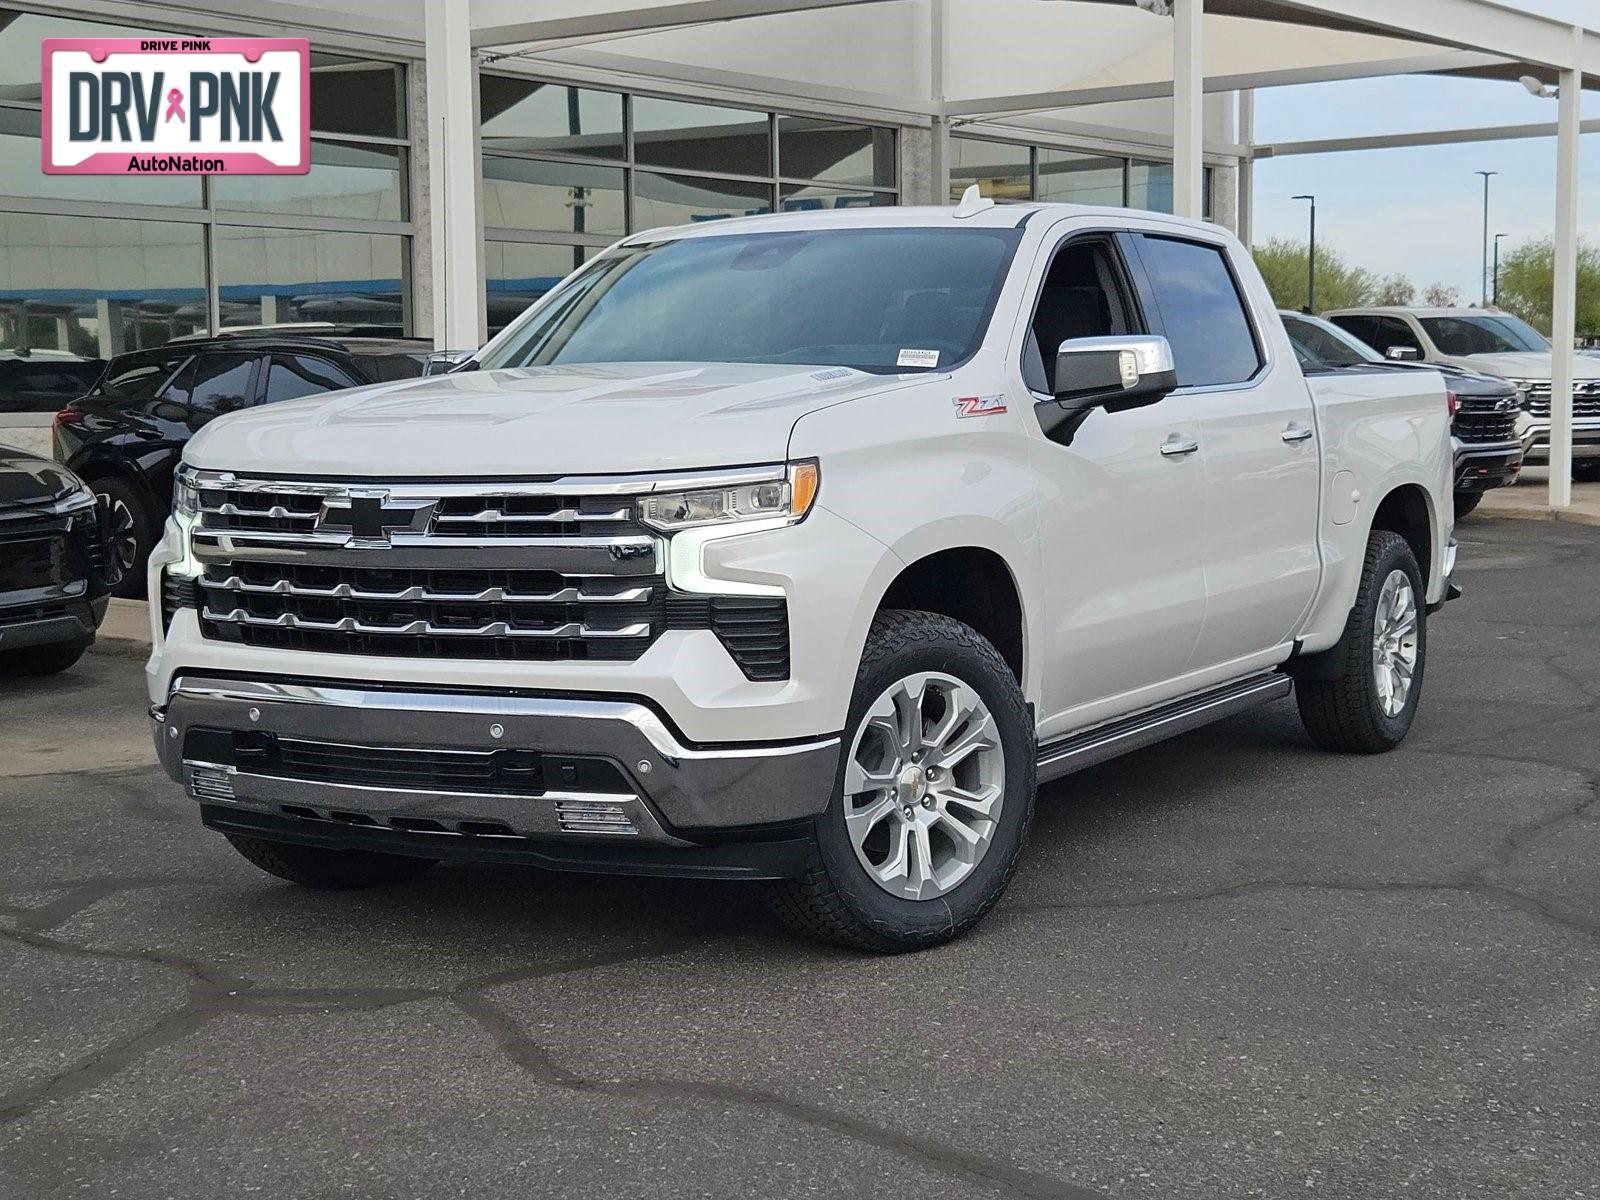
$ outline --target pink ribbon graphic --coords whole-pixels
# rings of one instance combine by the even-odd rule
[[[173,88],[168,95],[169,104],[163,122],[169,122],[175,117],[181,121],[186,120],[186,116],[182,106],[183,94],[179,88]]]

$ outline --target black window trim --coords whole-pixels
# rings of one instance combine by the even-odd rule
[[[1139,250],[1143,240],[1149,238],[1187,243],[1217,251],[1231,280],[1254,345],[1258,362],[1258,368],[1244,380],[1226,384],[1191,384],[1178,387],[1170,394],[1184,395],[1252,390],[1260,386],[1271,376],[1276,365],[1270,342],[1263,334],[1262,324],[1253,302],[1241,283],[1226,242],[1184,232],[1143,228],[1126,231],[1130,254],[1136,258],[1141,284],[1159,329],[1151,330],[1167,337],[1167,327],[1157,294]]]
[[[1032,286],[1032,302],[1026,310],[1026,318],[1020,327],[1018,340],[1011,356],[1028,393],[1039,400],[1052,400],[1053,396],[1028,386],[1024,362],[1029,338],[1043,298],[1043,285],[1048,278],[1058,256],[1077,241],[1097,242],[1105,246],[1113,270],[1121,287],[1130,322],[1151,333],[1155,332],[1140,282],[1122,244],[1125,231],[1114,225],[1072,229],[1060,235],[1054,243],[1041,246],[1043,252],[1037,262],[1043,262],[1043,269]],[[1039,355],[1044,356],[1046,350],[1041,346]]]

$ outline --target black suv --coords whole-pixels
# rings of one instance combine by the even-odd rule
[[[55,463],[0,445],[0,678],[58,672],[72,665],[92,642],[107,609],[106,559],[94,494],[79,478]]]
[[[118,596],[144,595],[144,565],[170,509],[173,476],[186,442],[212,418],[244,408],[372,383],[402,380],[422,375],[431,346],[420,340],[348,336],[313,336],[254,333],[178,339],[159,348],[114,356],[89,393],[58,412],[53,425],[54,455],[89,482],[104,506]]]

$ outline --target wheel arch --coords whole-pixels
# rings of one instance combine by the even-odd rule
[[[889,583],[875,609],[908,609],[939,613],[970,626],[992,643],[1025,689],[1028,663],[1025,612],[1022,590],[1012,566],[1003,555],[989,547],[962,543],[930,551],[910,560]]]
[[[1369,531],[1386,530],[1402,537],[1410,546],[1422,573],[1425,593],[1431,591],[1435,572],[1435,551],[1439,538],[1439,520],[1428,491],[1418,483],[1402,483],[1390,488],[1375,509]]]

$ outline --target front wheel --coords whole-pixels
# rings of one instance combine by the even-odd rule
[[[1331,671],[1321,676],[1299,676],[1296,683],[1296,698],[1303,724],[1314,742],[1325,749],[1359,753],[1381,753],[1396,747],[1408,734],[1418,706],[1426,658],[1426,612],[1422,574],[1409,544],[1393,531],[1375,530],[1369,538],[1359,589],[1340,642],[1329,653]]]
[[[1031,820],[1036,779],[1033,728],[1017,680],[994,647],[975,630],[946,616],[916,611],[885,611],[873,623],[857,677],[832,801],[814,823],[815,848],[804,878],[771,885],[772,906],[785,924],[809,937],[850,948],[889,953],[928,948],[959,936],[991,910],[1011,880]]]
[[[1484,494],[1480,491],[1472,492],[1455,492],[1453,498],[1454,516],[1458,520],[1474,511],[1481,502]]]

